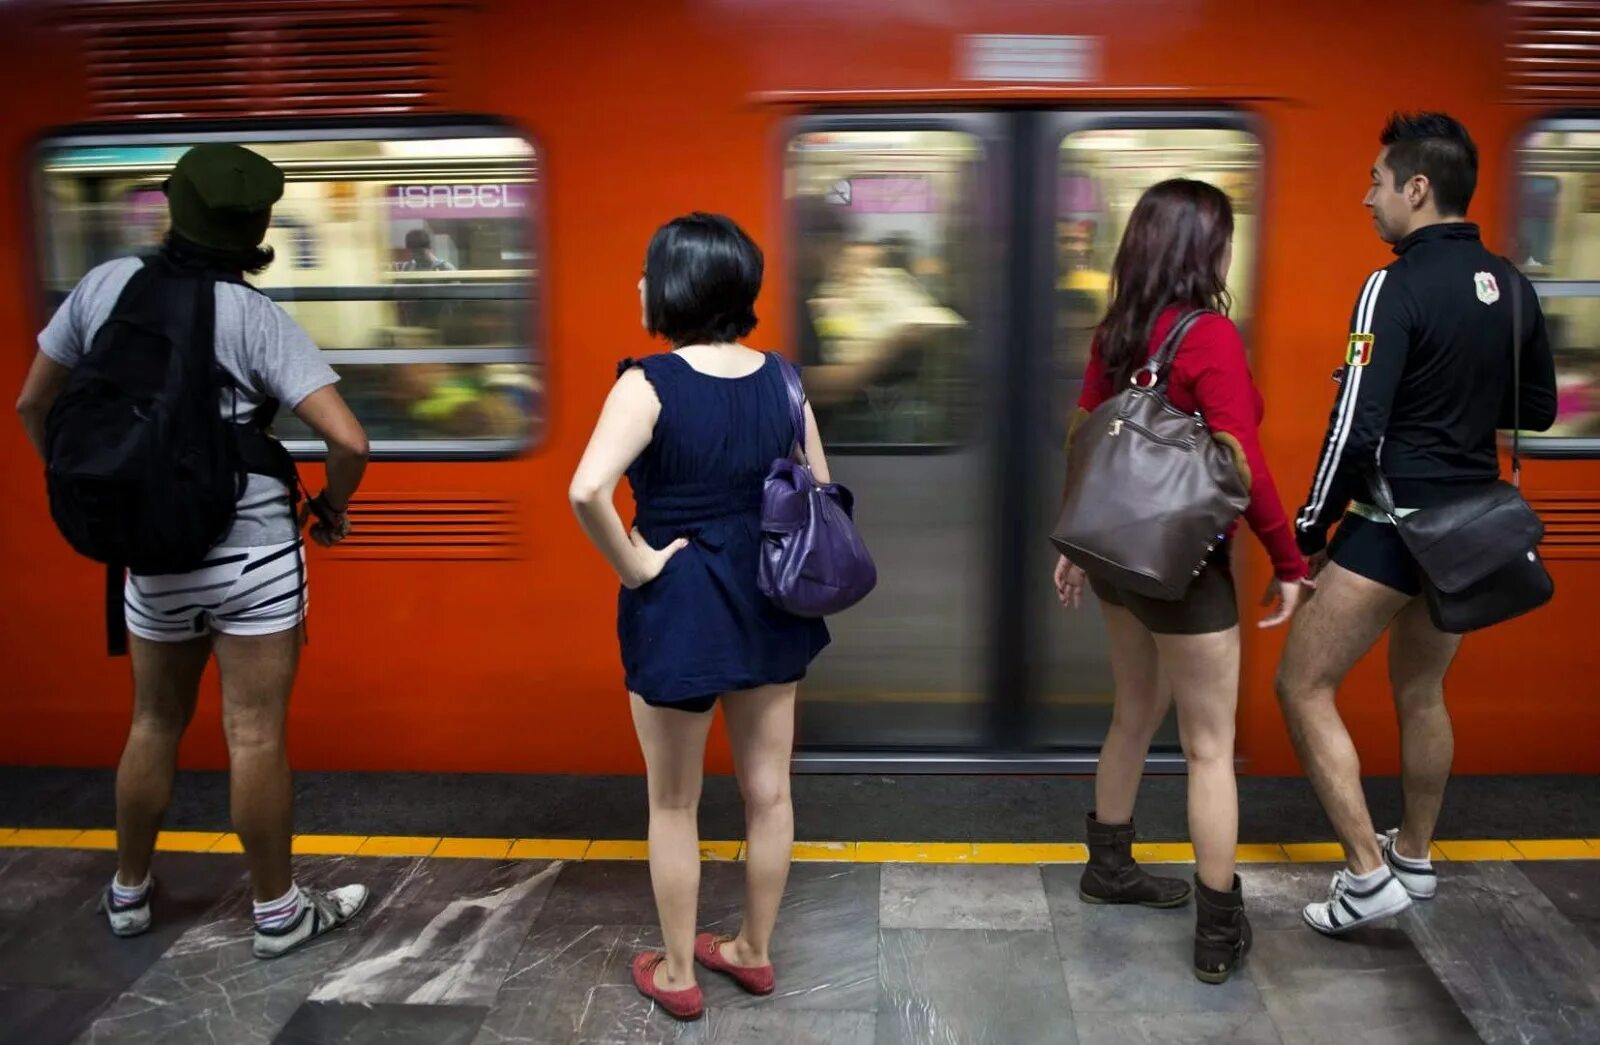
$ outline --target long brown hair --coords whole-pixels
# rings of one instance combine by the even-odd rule
[[[1149,188],[1135,205],[1114,260],[1109,308],[1097,331],[1100,358],[1116,389],[1124,385],[1148,359],[1150,335],[1156,319],[1168,306],[1226,312],[1232,303],[1221,274],[1221,262],[1233,234],[1233,212],[1227,196],[1213,185],[1197,180],[1180,178],[1163,181]]]

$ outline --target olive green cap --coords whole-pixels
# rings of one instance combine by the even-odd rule
[[[202,246],[225,249],[248,249],[259,245],[265,237],[273,205],[283,196],[284,173],[269,160],[241,146],[212,142],[193,147],[180,158],[165,186],[171,223],[175,232]]]

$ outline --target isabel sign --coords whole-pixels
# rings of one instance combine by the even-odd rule
[[[476,183],[472,184],[410,184],[394,185],[389,188],[389,203],[394,218],[429,219],[506,216],[519,216],[527,212],[529,185],[519,183]]]

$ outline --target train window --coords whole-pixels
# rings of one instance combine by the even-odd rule
[[[804,132],[790,141],[787,154],[785,196],[793,218],[796,313],[808,393],[830,447],[942,447],[961,443],[973,413],[970,367],[976,286],[975,181],[982,148],[973,134],[949,130],[876,129]]]
[[[1246,328],[1252,303],[1257,185],[1261,163],[1261,148],[1254,135],[1238,129],[1189,127],[1139,128],[1087,128],[1066,135],[1060,145],[1055,217],[1056,345],[1064,371],[1075,376],[1083,371],[1092,334],[1105,312],[1113,259],[1132,210],[1140,195],[1149,187],[1168,178],[1187,177],[1209,182],[1226,191],[1233,205],[1235,221],[1233,261],[1228,281],[1234,322]]]
[[[1534,283],[1540,298],[1556,363],[1559,413],[1555,425],[1546,433],[1524,433],[1525,444],[1530,453],[1569,456],[1600,456],[1600,121],[1564,119],[1541,123],[1522,139],[1518,151],[1518,208],[1513,258]]]
[[[542,365],[534,333],[537,153],[531,143],[500,128],[470,127],[363,135],[314,132],[230,136],[274,161],[287,172],[284,197],[275,208],[267,240],[277,259],[251,282],[289,311],[322,347],[352,408],[368,427],[375,455],[394,458],[506,456],[537,441],[544,418]],[[42,206],[41,261],[47,310],[53,310],[89,268],[113,258],[154,249],[166,234],[166,205],[160,186],[179,156],[201,136],[58,138],[39,149],[38,183]],[[296,417],[283,413],[276,431],[298,454],[316,454],[322,447]]]

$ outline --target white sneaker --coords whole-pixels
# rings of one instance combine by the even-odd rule
[[[1332,877],[1330,897],[1327,901],[1308,904],[1303,911],[1304,920],[1314,930],[1329,936],[1341,935],[1361,926],[1398,914],[1411,905],[1412,899],[1396,877],[1384,866],[1373,881],[1365,883],[1347,869],[1341,869]]]
[[[1437,876],[1431,865],[1431,859],[1418,859],[1401,855],[1395,851],[1395,844],[1399,829],[1392,829],[1377,838],[1381,848],[1386,864],[1408,894],[1415,900],[1425,900],[1433,898],[1437,891]]]
[[[155,884],[153,878],[142,899],[136,903],[123,905],[116,902],[112,889],[108,886],[102,895],[97,909],[106,915],[111,930],[116,936],[125,938],[140,935],[149,929],[152,921],[151,899],[155,891]]]
[[[365,885],[349,885],[322,892],[303,890],[305,905],[299,917],[289,925],[277,930],[256,929],[253,948],[255,956],[262,959],[277,958],[348,922],[362,910],[370,892]]]

